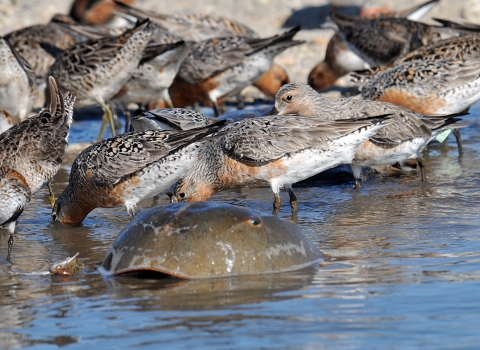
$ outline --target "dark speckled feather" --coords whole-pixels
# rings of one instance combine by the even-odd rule
[[[280,52],[291,46],[297,45],[303,43],[303,41],[292,41],[293,36],[299,31],[300,27],[296,27],[282,34],[263,39],[256,39],[236,36],[228,37],[221,37],[205,40],[196,44],[181,66],[179,73],[179,79],[192,84],[208,78],[228,68],[240,64],[245,61],[247,57],[259,51],[278,46],[277,50]]]
[[[191,143],[208,134],[212,133],[216,129],[200,129],[196,130],[183,132],[175,131],[160,131],[150,130],[139,132],[133,132],[106,139],[87,148],[78,156],[72,166],[72,173],[81,172],[85,172],[89,169],[93,174],[91,180],[99,185],[109,185],[117,183],[123,177],[131,174],[145,167],[149,164],[156,162],[170,153],[175,151]]]
[[[441,27],[433,26],[399,17],[391,17],[367,18],[363,19],[344,16],[337,13],[331,13],[331,17],[337,26],[352,50],[373,67],[391,62],[422,46],[453,36],[458,36],[462,34],[453,30],[448,31]]]
[[[135,131],[160,129],[165,130],[187,130],[206,126],[210,125],[209,118],[202,114],[202,113],[187,109],[179,108],[167,108],[163,109],[158,109],[149,111],[139,110],[137,111],[132,119],[132,125]]]
[[[41,110],[38,114],[12,127],[0,135],[0,165],[16,170],[24,177],[31,190],[32,194],[36,192],[45,184],[52,179],[63,159],[68,142],[69,130],[72,122],[73,106],[75,98],[70,92],[62,94],[57,87],[54,78],[49,79],[52,98],[50,106]]]
[[[319,118],[304,117],[297,115],[284,115],[280,116],[269,116],[248,119],[228,125],[221,131],[225,133],[220,142],[222,147],[228,156],[235,159],[256,162],[269,162],[289,154],[313,147],[324,151],[330,149],[330,141],[343,137],[360,129],[369,127],[384,120],[385,115],[368,118],[361,120],[356,119],[336,121],[326,121]],[[383,125],[389,125],[387,120]]]
[[[97,104],[99,99],[107,101],[113,97],[129,79],[138,65],[143,55],[143,51],[149,42],[152,31],[147,20],[135,28],[113,38],[109,37],[80,43],[69,48],[60,55],[52,66],[50,72],[57,80],[59,87],[71,91],[77,96],[76,108]]]
[[[128,133],[107,139],[93,145],[83,151],[73,163],[68,186],[56,201],[52,216],[54,221],[59,221],[63,223],[80,223],[88,213],[98,207],[111,207],[124,205],[132,216],[138,202],[143,199],[152,197],[160,192],[165,191],[179,179],[207,145],[216,138],[204,137],[217,131],[223,123],[218,123],[207,127],[185,131],[167,131],[151,130]]]

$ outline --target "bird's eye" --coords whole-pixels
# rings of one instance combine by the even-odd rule
[[[291,102],[293,98],[291,95],[287,95],[289,96],[286,96],[286,100],[287,102]]]
[[[180,198],[184,199],[186,195],[184,194],[186,193],[181,193],[179,194]]]
[[[256,217],[250,219],[250,223],[255,226],[257,226],[261,224],[261,222],[260,218]]]

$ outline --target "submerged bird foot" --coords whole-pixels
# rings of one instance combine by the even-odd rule
[[[13,245],[13,235],[11,234],[8,241],[8,246],[7,261],[11,262],[10,258],[11,256],[11,252]]]
[[[280,198],[278,194],[274,194],[274,198],[273,207],[272,215],[278,215],[280,208],[281,202]]]

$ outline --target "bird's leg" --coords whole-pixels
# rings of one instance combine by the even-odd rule
[[[129,110],[125,110],[124,112],[125,122],[125,133],[129,132],[131,127],[131,114]]]
[[[359,191],[361,187],[360,179],[356,178],[355,180],[355,184],[354,187],[356,191]]]
[[[107,119],[110,124],[112,136],[116,136],[115,120],[118,120],[118,118],[115,106],[112,106],[112,107],[108,104],[106,104],[106,108],[104,112],[108,113],[107,114]]]
[[[417,159],[420,170],[421,170],[421,174],[422,182],[426,182],[427,181],[426,177],[425,160],[423,158],[419,158]]]
[[[242,95],[240,93],[238,94],[237,95],[237,109],[243,110],[245,107],[245,101]]]
[[[121,109],[125,119],[125,133],[129,132],[131,128],[131,114],[127,104],[125,103],[121,103],[119,106],[120,110]]]
[[[280,197],[278,193],[274,193],[273,211],[272,214],[274,215],[278,215],[280,209],[281,201]]]
[[[102,108],[104,113],[102,116],[102,124],[100,130],[100,132],[96,140],[96,142],[100,142],[102,139],[103,134],[105,130],[107,123],[110,123],[111,130],[112,134],[112,137],[116,135],[113,117],[113,114],[109,106],[101,99],[98,100]]]
[[[221,115],[222,114],[219,106],[217,102],[212,100],[214,111],[215,117],[217,117]]]
[[[127,211],[131,219],[133,219],[135,215],[135,209],[133,208],[127,208]]]
[[[55,198],[51,184],[51,181],[48,182],[49,196],[49,201],[52,207],[53,210],[55,203]]]
[[[354,176],[355,180],[355,190],[358,191],[360,190],[361,186],[360,182],[361,176],[362,167],[357,165],[353,165],[353,163],[351,166],[352,172]]]
[[[295,195],[291,186],[290,187],[289,185],[287,189],[290,197],[290,202],[292,214],[292,218],[291,220],[295,223],[299,222],[298,221],[298,208],[297,199]]]
[[[166,104],[168,108],[174,108],[173,102],[172,101],[169,95],[168,94],[167,92],[167,97],[169,98],[165,98],[164,101]]]
[[[10,261],[11,252],[13,245],[13,233],[10,233],[10,236],[8,242],[8,247],[7,260]]]
[[[430,149],[430,143],[428,143],[425,147],[423,151],[424,154],[428,153]]]
[[[458,151],[460,155],[463,153],[463,148],[460,131],[459,129],[453,129],[452,131],[456,139],[457,143]]]

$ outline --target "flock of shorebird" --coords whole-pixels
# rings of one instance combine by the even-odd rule
[[[53,220],[65,224],[79,224],[94,208],[124,206],[132,217],[140,200],[168,191],[172,202],[204,201],[217,191],[240,186],[270,186],[274,196],[273,213],[280,211],[280,189],[289,192],[293,220],[297,219],[297,201],[291,185],[340,164],[350,164],[359,189],[362,168],[417,161],[424,182],[426,178],[423,150],[434,139],[442,142],[453,130],[461,152],[459,128],[466,126],[458,117],[480,98],[480,27],[443,20],[436,27],[412,20],[419,11],[371,18],[349,18],[333,12],[331,25],[337,30],[327,47],[326,58],[311,71],[307,83],[289,82],[284,70],[272,63],[277,54],[304,41],[292,40],[299,27],[268,38],[260,38],[247,26],[222,17],[206,15],[163,15],[116,2],[110,4],[117,15],[130,22],[129,26],[115,29],[79,23],[70,17],[57,15],[47,24],[25,28],[0,38],[0,109],[0,125],[10,117],[19,122],[0,134],[0,224],[9,229],[8,256],[10,260],[16,222],[33,195],[53,179],[65,155],[74,109],[100,104],[105,114],[98,142],[83,150],[73,163],[67,187],[55,201],[50,187]],[[251,83],[275,98],[274,107],[265,114],[229,123],[224,120],[213,123],[201,113],[183,108],[198,103],[213,107],[217,115],[222,112],[222,101],[231,96],[236,96]],[[126,110],[131,102],[145,107],[152,103],[170,108],[137,111],[131,121],[132,131],[102,140],[103,129],[109,121],[115,136],[112,105]],[[360,95],[352,98],[327,98],[317,92],[326,88],[337,78],[353,70],[356,81],[362,85]],[[25,120],[42,88],[49,106]],[[431,0],[422,9],[439,1]]]

